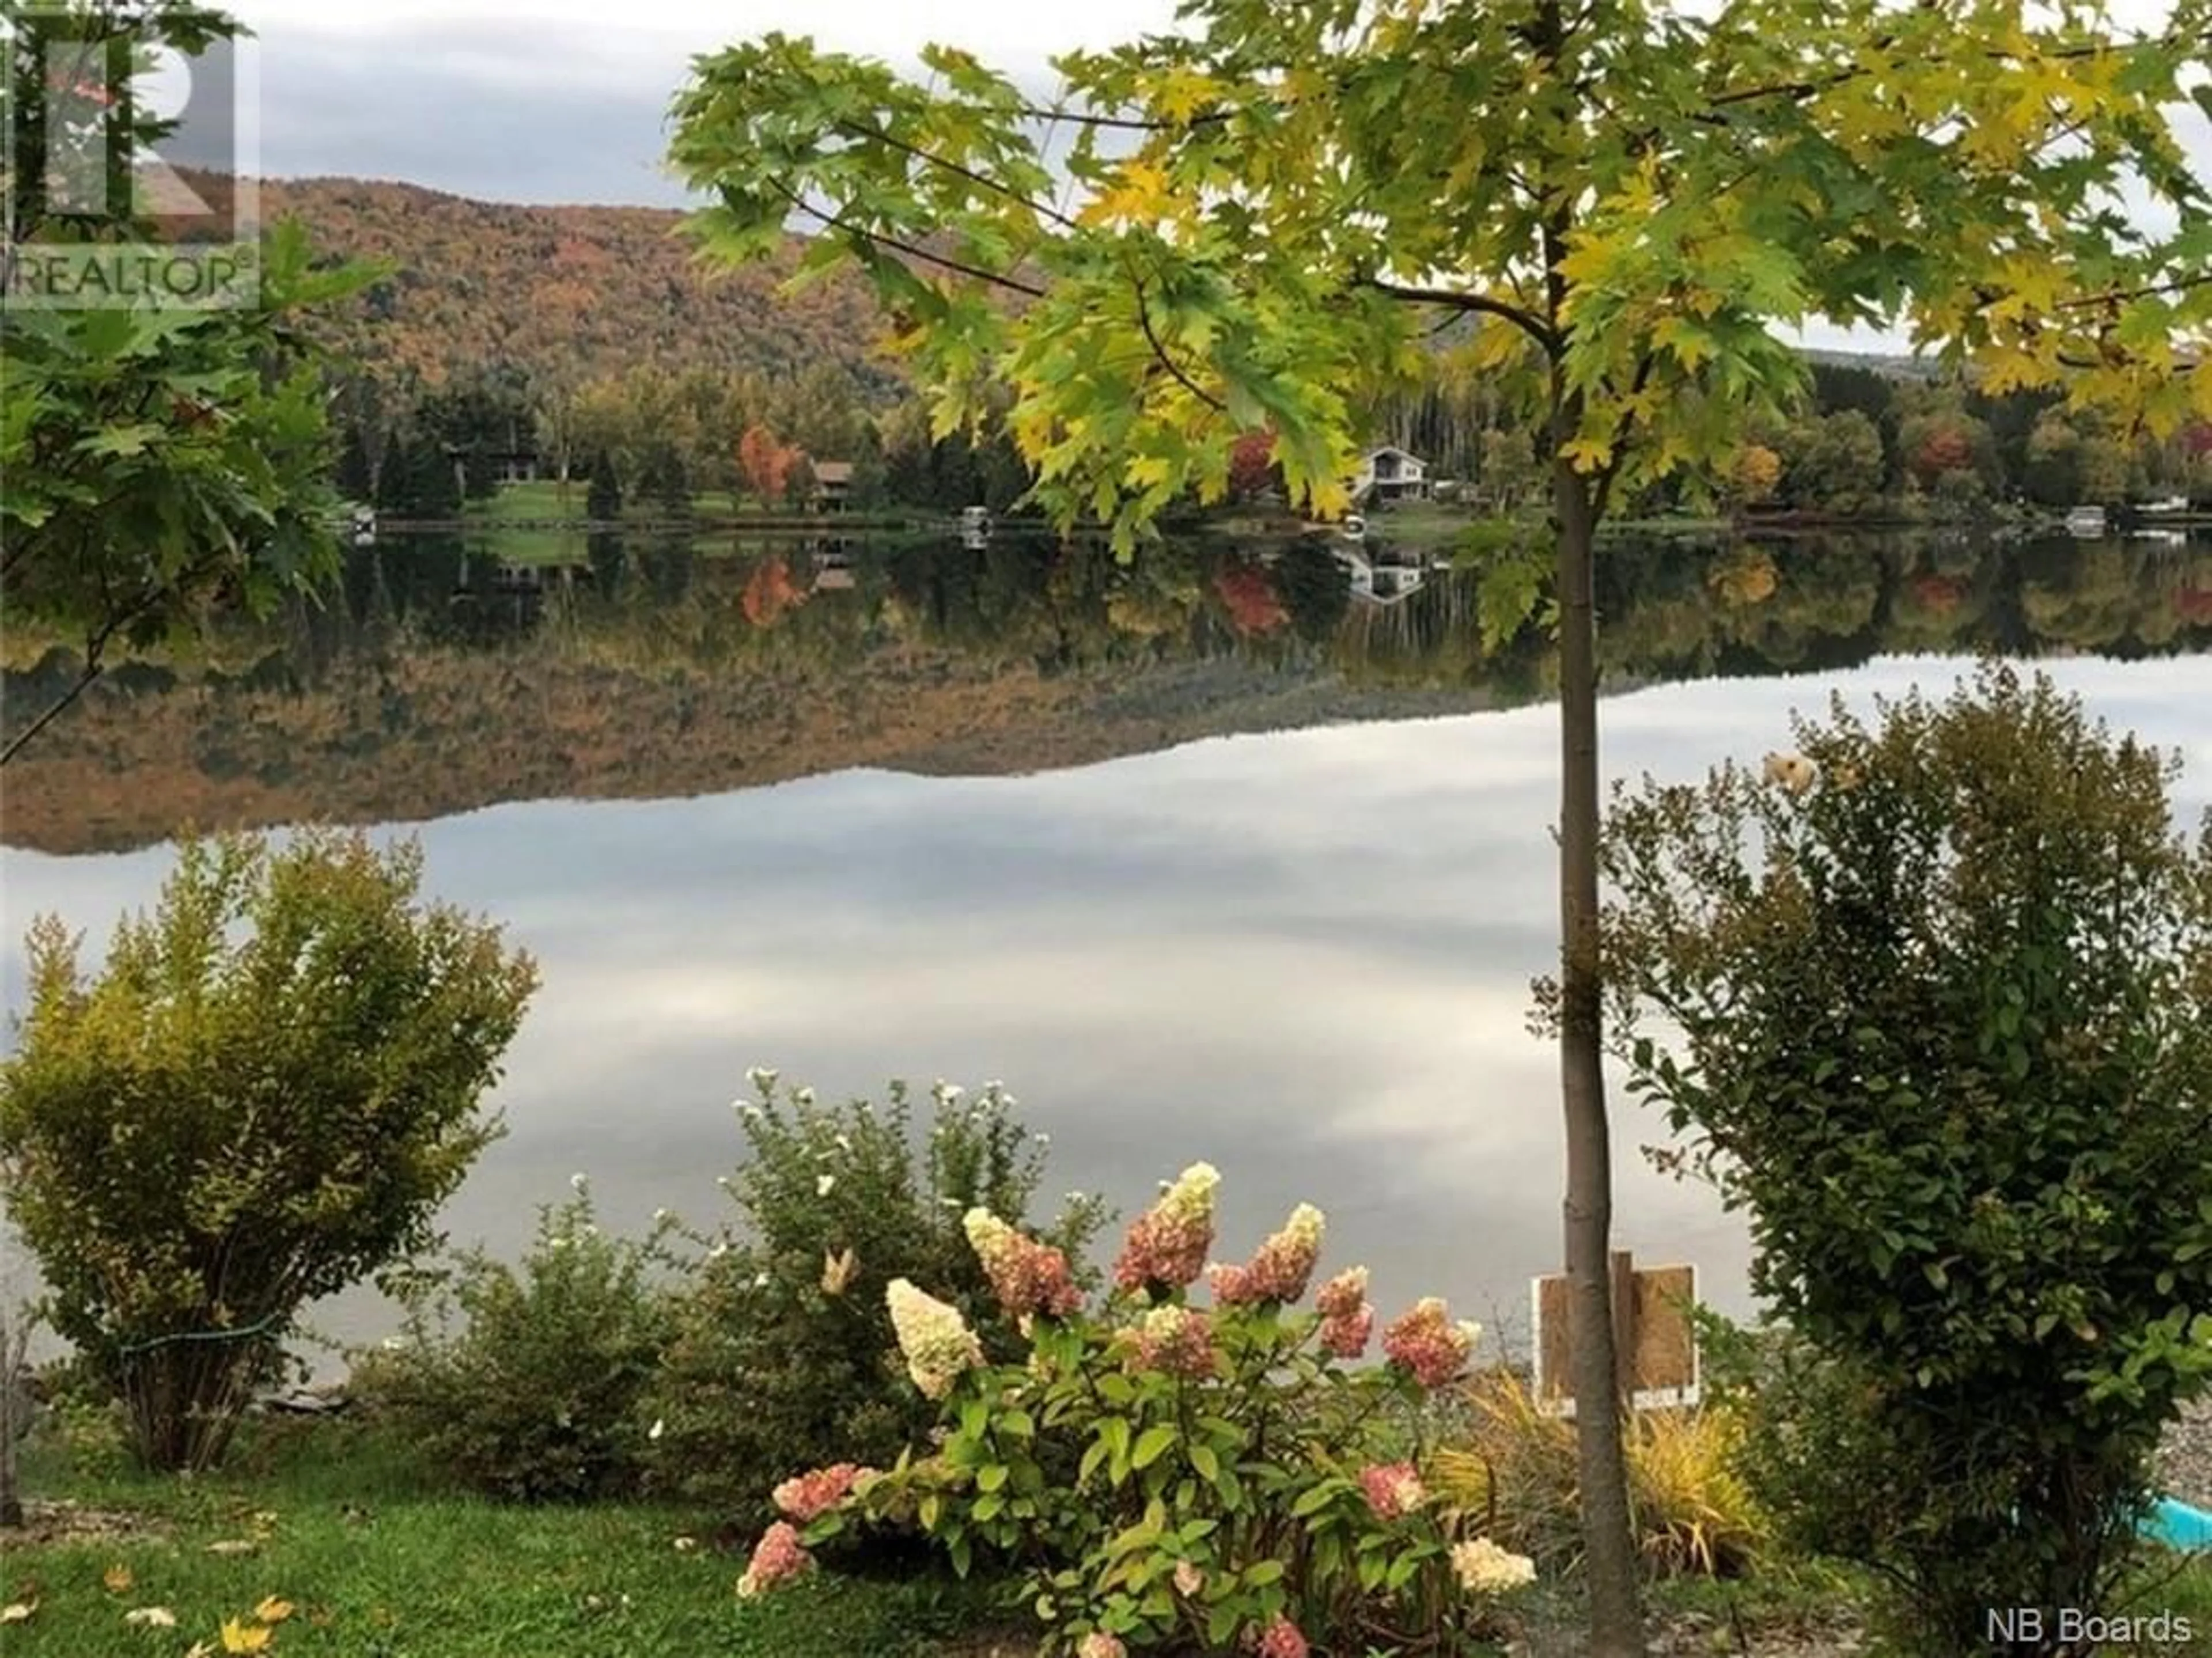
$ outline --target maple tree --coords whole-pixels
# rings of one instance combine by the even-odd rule
[[[773,432],[757,423],[744,429],[738,446],[738,463],[745,487],[763,507],[781,506],[786,496],[791,471],[799,452],[780,443]]]
[[[1232,446],[1228,465],[1227,483],[1230,495],[1236,499],[1249,500],[1272,488],[1274,480],[1273,434],[1262,431],[1245,434]]]
[[[1322,515],[1344,510],[1363,408],[1379,387],[1418,380],[1439,316],[1465,330],[1465,355],[1542,439],[1553,511],[1562,740],[1561,974],[1547,1002],[1559,1036],[1567,1154],[1565,1217],[1594,1655],[1643,1651],[1620,1442],[1609,1302],[1610,1145],[1601,1066],[1594,531],[1618,493],[1726,460],[1748,415],[1801,394],[1806,370],[1770,323],[1893,324],[1955,361],[1974,361],[1990,392],[2062,382],[2076,404],[2118,408],[2156,434],[2212,413],[2212,375],[2187,373],[2212,320],[2212,226],[2172,114],[2212,28],[2212,0],[2177,0],[2159,33],[2123,39],[2087,0],[1903,5],[1880,0],[1732,0],[1706,16],[1652,0],[1507,0],[1480,5],[1389,0],[1189,0],[1178,32],[1056,59],[1064,89],[1048,108],[964,51],[927,48],[929,83],[778,33],[702,57],[676,103],[672,162],[712,203],[692,222],[705,250],[732,264],[774,256],[794,222],[817,231],[801,274],[858,268],[882,295],[942,432],[973,422],[994,380],[1018,388],[1012,428],[1039,474],[1033,497],[1063,523],[1096,514],[1125,550],[1182,491],[1219,499],[1237,437],[1265,424],[1291,493]],[[1073,127],[1065,167],[1089,198],[1063,207],[1045,144]],[[2179,221],[2118,212],[2122,186]]]
[[[198,310],[120,299],[102,308],[0,304],[0,599],[15,626],[52,624],[81,642],[80,669],[69,689],[0,744],[0,765],[13,759],[104,673],[112,650],[150,645],[227,603],[268,614],[282,594],[309,588],[336,573],[331,440],[319,353],[301,332],[316,311],[349,296],[374,275],[367,266],[324,267],[295,220],[273,222],[251,252],[257,285],[243,303]],[[126,17],[97,7],[12,8],[0,112],[21,148],[0,181],[0,275],[11,288],[21,276],[16,258],[60,244],[155,242],[154,226],[125,209],[103,216],[56,213],[46,200],[42,148],[50,101],[71,90],[61,78],[90,53],[149,53],[155,43],[188,58],[244,32],[232,18],[179,0],[158,0]],[[146,100],[123,100],[123,118],[131,140],[149,149],[176,128]],[[180,246],[172,264],[194,257]]]

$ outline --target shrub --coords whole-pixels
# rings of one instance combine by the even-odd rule
[[[260,835],[185,840],[156,913],[118,926],[104,973],[88,984],[77,969],[78,940],[50,915],[29,930],[27,1002],[16,1054],[0,1068],[0,1160],[15,1223],[49,1286],[52,1322],[130,1402],[137,1453],[154,1468],[201,1468],[219,1461],[255,1385],[273,1377],[298,1309],[429,1242],[431,1218],[497,1129],[478,1109],[537,978],[527,956],[503,952],[498,932],[445,907],[419,908],[420,847],[405,842],[380,855],[362,835],[305,831],[273,853]]]
[[[739,1591],[755,1594],[809,1569],[808,1547],[872,1526],[914,1524],[936,1541],[963,1576],[982,1561],[1012,1570],[1012,1600],[1048,1625],[1047,1651],[1107,1658],[1133,1649],[1255,1648],[1266,1658],[1302,1658],[1315,1639],[1338,1651],[1462,1652],[1492,1628],[1495,1595],[1532,1577],[1531,1564],[1474,1536],[1429,1493],[1415,1463],[1384,1461],[1382,1422],[1463,1370],[1475,1333],[1449,1322],[1443,1302],[1424,1300],[1384,1333],[1385,1365],[1346,1369],[1370,1345],[1375,1317],[1361,1268],[1336,1276],[1299,1312],[1318,1254],[1323,1218],[1304,1205],[1243,1266],[1205,1267],[1213,1234],[1214,1171],[1201,1163],[1188,1170],[1130,1230],[1115,1271],[1116,1291],[1096,1314],[1068,1294],[1065,1258],[979,1209],[965,1225],[1003,1316],[1029,1331],[1024,1354],[994,1363],[958,1309],[901,1279],[885,1292],[911,1384],[938,1407],[934,1430],[885,1468],[822,1467],[774,1492],[783,1516],[762,1538]],[[1194,1307],[1188,1292],[1204,1271],[1213,1290],[1211,1307]]]
[[[1711,1403],[1697,1409],[1638,1410],[1624,1424],[1633,1534],[1640,1554],[1653,1576],[1736,1576],[1749,1570],[1761,1554],[1770,1522],[1738,1464],[1745,1430],[1741,1415],[1730,1406]],[[1489,1529],[1500,1541],[1562,1575],[1579,1563],[1583,1539],[1577,1496],[1580,1477],[1572,1420],[1545,1412],[1517,1375],[1502,1369],[1486,1372],[1468,1386],[1471,1425],[1464,1438],[1437,1452],[1432,1473],[1440,1492],[1460,1508],[1492,1514]]]
[[[884,1286],[900,1277],[939,1285],[968,1315],[997,1357],[1016,1351],[1020,1338],[992,1303],[987,1282],[961,1231],[961,1216],[977,1205],[1021,1220],[1044,1171],[1043,1137],[1029,1134],[1014,1114],[1015,1100],[994,1084],[971,1101],[957,1087],[938,1084],[926,1144],[917,1151],[908,1090],[892,1083],[888,1106],[818,1104],[808,1088],[780,1093],[774,1072],[751,1073],[757,1097],[737,1108],[750,1157],[724,1184],[740,1212],[738,1226],[697,1241],[708,1252],[674,1310],[674,1334],[647,1408],[665,1426],[649,1459],[655,1489],[720,1507],[748,1524],[767,1519],[767,1486],[804,1468],[843,1461],[888,1461],[933,1418],[899,1374]],[[1045,1235],[1076,1261],[1105,1217],[1097,1199],[1074,1193]]]
[[[1868,730],[1836,703],[1829,726],[1797,722],[1802,756],[1768,767],[1779,788],[1727,766],[1700,788],[1656,786],[1617,801],[1604,834],[1603,865],[1620,896],[1607,912],[1606,947],[1633,1086],[1692,1138],[1679,1157],[1753,1216],[1753,1286],[1818,1357],[1792,1381],[1840,1414],[1804,1418],[1827,1442],[1795,1454],[1859,1557],[1904,1586],[1911,1642],[1927,1654],[1979,1652],[1992,1584],[2014,1603],[2102,1611],[2130,1570],[2151,1452],[2164,1424],[2212,1376],[2212,817],[2194,845],[2172,832],[2166,791],[2174,764],[2087,721],[2078,702],[1992,665],[1941,709],[1912,695]],[[1642,1032],[1656,1013],[1672,1045]]]
[[[393,1345],[356,1356],[353,1386],[435,1467],[485,1494],[517,1501],[580,1501],[629,1495],[639,1486],[650,1431],[641,1406],[672,1330],[669,1296],[650,1278],[671,1223],[663,1218],[644,1242],[611,1238],[599,1230],[582,1176],[571,1202],[541,1209],[535,1242],[517,1271],[477,1250],[461,1252],[453,1266],[394,1283],[410,1308],[406,1333]]]

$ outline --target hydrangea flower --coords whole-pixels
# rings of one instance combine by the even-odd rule
[[[1077,1646],[1077,1658],[1127,1658],[1127,1647],[1117,1637],[1102,1631],[1093,1632],[1083,1637]]]
[[[1472,1594],[1496,1594],[1534,1582],[1537,1573],[1532,1559],[1507,1552],[1486,1537],[1454,1546],[1449,1557],[1461,1585]]]
[[[960,1375],[983,1362],[981,1343],[956,1308],[927,1295],[903,1278],[892,1280],[886,1289],[887,1303],[900,1348],[906,1358],[910,1376],[925,1396],[939,1400],[947,1394]]]
[[[1258,1658],[1308,1658],[1310,1649],[1306,1639],[1294,1624],[1285,1615],[1278,1613],[1260,1636],[1256,1648]]]
[[[777,1583],[803,1574],[812,1565],[812,1559],[800,1541],[798,1532],[789,1522],[779,1521],[769,1527],[758,1542],[745,1572],[741,1576],[736,1591],[741,1598],[751,1598],[772,1588]]]
[[[1351,1268],[1333,1277],[1318,1292],[1316,1303],[1323,1318],[1318,1336],[1324,1349],[1337,1357],[1348,1360],[1360,1357],[1364,1352],[1371,1334],[1376,1313],[1364,1298],[1370,1274],[1364,1266]]]
[[[841,1463],[809,1472],[776,1485],[771,1497],[779,1511],[799,1524],[809,1523],[844,1500],[854,1491],[858,1481],[874,1472],[851,1463]]]
[[[1323,1213],[1310,1205],[1299,1204],[1283,1227],[1262,1243],[1249,1262],[1242,1266],[1216,1266],[1209,1269],[1209,1279],[1218,1303],[1226,1305],[1297,1302],[1304,1296],[1317,1260],[1325,1223]]]
[[[1214,1199],[1220,1176],[1211,1165],[1201,1163],[1188,1166],[1152,1207],[1131,1225],[1115,1268],[1115,1283],[1123,1290],[1138,1291],[1154,1284],[1186,1287],[1200,1277],[1214,1236]]]
[[[1217,1367],[1209,1321],[1205,1313],[1171,1304],[1146,1311],[1130,1333],[1134,1340],[1139,1366],[1195,1380],[1209,1378]]]
[[[1205,1574],[1194,1563],[1186,1560],[1178,1563],[1172,1576],[1176,1589],[1187,1598],[1194,1597],[1202,1590],[1205,1582]]]
[[[1029,1238],[981,1206],[968,1210],[963,1226],[1004,1311],[1020,1321],[1038,1312],[1061,1318],[1075,1311],[1082,1300],[1062,1250]]]
[[[1480,1327],[1463,1321],[1455,1326],[1447,1320],[1445,1302],[1437,1297],[1425,1297],[1387,1329],[1383,1343],[1386,1357],[1408,1371],[1425,1388],[1441,1388],[1463,1371]]]
[[[1427,1494],[1417,1471],[1411,1463],[1401,1463],[1366,1467],[1359,1475],[1359,1482],[1372,1509],[1380,1520],[1396,1520],[1420,1507]]]

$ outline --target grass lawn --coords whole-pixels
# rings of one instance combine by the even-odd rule
[[[434,1489],[406,1455],[367,1423],[276,1419],[249,1425],[227,1471],[198,1479],[161,1479],[86,1466],[41,1435],[29,1442],[23,1481],[35,1528],[28,1542],[0,1534],[0,1602],[36,1603],[33,1613],[5,1631],[9,1658],[181,1658],[197,1643],[222,1654],[226,1623],[247,1639],[265,1628],[270,1658],[1032,1658],[1032,1643],[992,1617],[983,1589],[945,1577],[867,1578],[822,1572],[755,1600],[734,1594],[750,1539],[716,1538],[712,1521],[679,1509],[629,1503],[569,1509],[505,1507]],[[1820,1655],[1875,1655],[1862,1634],[1869,1581],[1847,1570],[1809,1567],[1732,1583],[1687,1579],[1653,1586],[1650,1610],[1670,1650]],[[2142,1658],[2184,1658],[2212,1631],[2212,1556],[2160,1567],[2127,1611],[2142,1618],[2165,1609],[2191,1623],[2194,1642],[2130,1646]],[[1582,1606],[1571,1583],[1551,1582],[1536,1590],[1514,1651],[1538,1658],[1580,1653]],[[125,1614],[152,1606],[174,1614],[173,1626],[133,1627]],[[55,1503],[65,1504],[70,1522],[55,1532]]]
[[[720,1551],[692,1515],[643,1504],[537,1509],[500,1506],[426,1490],[365,1430],[349,1424],[270,1424],[221,1475],[194,1480],[72,1474],[35,1450],[27,1464],[24,1490],[38,1518],[41,1497],[143,1519],[152,1527],[23,1544],[8,1539],[0,1564],[0,1600],[37,1602],[33,1616],[6,1629],[7,1658],[179,1658],[197,1642],[220,1654],[227,1620],[250,1630],[254,1609],[272,1595],[291,1605],[264,1650],[288,1658],[684,1658],[710,1652],[726,1658],[935,1658],[990,1653],[993,1643],[954,1638],[985,1623],[975,1590],[946,1580],[890,1581],[817,1576],[755,1600],[734,1594],[744,1554]],[[131,1627],[126,1612],[158,1606],[175,1614],[174,1627]]]

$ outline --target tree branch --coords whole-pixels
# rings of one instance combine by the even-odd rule
[[[228,549],[218,549],[167,580],[149,587],[131,604],[111,616],[105,624],[88,637],[85,665],[73,686],[24,731],[0,750],[0,766],[3,766],[52,720],[71,706],[106,669],[101,659],[112,636],[168,596],[180,592],[195,578],[216,568],[228,554]]]
[[[1624,410],[1616,425],[1611,446],[1611,456],[1599,473],[1592,495],[1592,512],[1595,519],[1603,519],[1614,483],[1623,469],[1634,421],[1633,408]],[[1644,391],[1656,362],[1656,353],[1647,349],[1639,359],[1628,395],[1632,400]]]
[[[832,124],[833,130],[854,137],[881,143],[898,152],[968,180],[1006,198],[1071,230],[1082,228],[1076,221],[1053,207],[1036,202],[1013,188],[965,166],[912,145],[885,132],[855,123],[839,121]]]
[[[1139,277],[1134,284],[1138,313],[1140,326],[1156,359],[1176,382],[1206,406],[1218,413],[1226,413],[1225,404],[1200,386],[1175,362],[1153,328],[1149,315],[1144,282]]]
[[[2147,285],[2128,289],[2112,289],[2057,303],[2052,308],[2061,311],[2120,304],[2131,300],[2187,291],[2212,283],[2212,273],[2202,273],[2160,283]]]
[[[1516,305],[1485,295],[1450,290],[1418,288],[1390,282],[1374,276],[1357,278],[1358,284],[1409,302],[1433,304],[1496,317],[1516,325],[1549,351],[1557,351],[1562,343],[1559,334],[1541,319]]]
[[[1019,118],[1036,120],[1066,121],[1077,125],[1102,129],[1155,132],[1181,132],[1202,125],[1220,124],[1230,119],[1233,112],[1228,110],[1199,112],[1182,121],[1073,114],[1066,111],[1022,106],[1014,112]]]
[[[1033,298],[1045,298],[1046,289],[931,252],[915,244],[852,223],[841,216],[817,207],[780,182],[771,181],[771,186],[797,210],[813,217],[825,226],[962,275]]]

